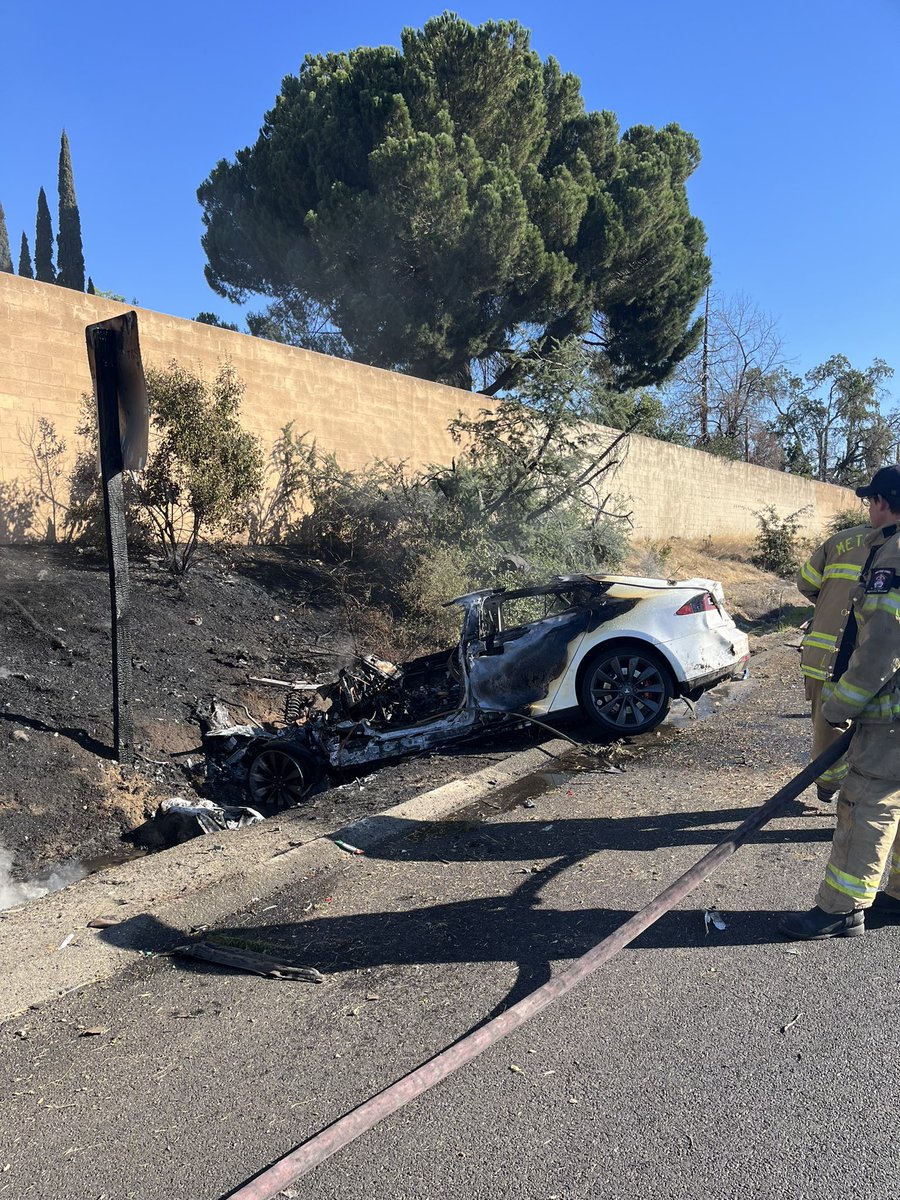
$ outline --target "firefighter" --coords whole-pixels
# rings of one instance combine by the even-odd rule
[[[806,699],[811,703],[813,729],[811,758],[815,759],[827,749],[839,735],[828,723],[821,713],[821,695],[824,682],[830,678],[838,644],[849,610],[849,598],[868,553],[866,538],[873,531],[869,524],[860,524],[830,536],[802,566],[796,577],[797,589],[815,605],[815,611],[801,644],[801,671],[804,677]],[[816,780],[817,798],[822,802],[831,802],[847,770],[846,758],[842,758]]]
[[[839,644],[831,679],[823,685],[821,709],[826,722],[841,729],[853,722],[857,728],[847,754],[848,770],[840,788],[837,804],[837,823],[830,857],[815,905],[808,913],[787,914],[778,928],[793,939],[816,939],[862,935],[865,931],[865,913],[867,909],[887,920],[900,920],[900,696],[900,464],[878,470],[869,485],[857,489],[857,495],[868,500],[871,532],[866,539],[867,554],[858,583],[851,593],[851,610]],[[877,889],[890,859],[890,874],[884,891]]]

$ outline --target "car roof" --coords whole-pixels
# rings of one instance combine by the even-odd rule
[[[480,589],[457,597],[447,602],[445,606],[456,604],[463,605],[479,599],[493,598],[514,599],[562,592],[572,587],[597,585],[600,593],[622,598],[634,592],[684,590],[709,590],[720,594],[721,586],[717,581],[701,578],[678,580],[623,575],[583,573],[557,576],[546,582],[517,589],[497,588]]]

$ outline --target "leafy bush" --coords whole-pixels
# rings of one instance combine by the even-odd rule
[[[858,506],[840,510],[829,519],[826,527],[828,535],[839,533],[846,529],[867,523],[867,515],[861,504]]]
[[[176,575],[186,571],[195,552],[201,531],[207,533],[214,529],[230,534],[240,533],[247,527],[247,501],[261,490],[263,457],[257,439],[241,428],[238,418],[243,385],[230,365],[223,365],[211,386],[173,361],[165,370],[151,369],[146,372],[151,419],[155,440],[145,469],[138,478],[138,493],[169,566]]]
[[[130,545],[157,545],[174,575],[186,572],[193,558],[201,535],[217,530],[232,534],[244,531],[248,522],[248,502],[260,490],[262,479],[262,455],[256,439],[239,427],[238,414],[243,386],[230,366],[222,367],[212,385],[173,362],[164,370],[148,369],[146,374],[151,424],[151,449],[145,471],[125,474],[124,487]],[[87,396],[78,432],[87,442],[78,457],[70,485],[70,503],[65,521],[74,540],[102,546],[104,533],[102,493],[97,468],[97,429],[92,400]]]
[[[759,528],[751,560],[754,565],[785,578],[794,574],[798,569],[802,548],[799,534],[800,518],[808,509],[809,505],[784,517],[779,516],[774,506],[770,505],[755,514]]]

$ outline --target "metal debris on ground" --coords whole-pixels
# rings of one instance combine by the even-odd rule
[[[802,1011],[798,1011],[795,1017],[784,1025],[780,1027],[780,1032],[784,1034],[795,1025],[799,1022],[803,1014]]]
[[[718,909],[713,908],[705,910],[704,915],[705,932],[707,936],[711,925],[720,931],[724,931],[727,927],[726,923]]]
[[[177,796],[161,801],[155,817],[180,828],[177,830],[192,837],[197,834],[239,829],[263,820],[263,815],[253,808],[242,806],[217,805],[211,801],[200,798],[190,800]]]
[[[299,966],[282,961],[270,955],[224,945],[207,940],[186,943],[175,947],[170,954],[182,957],[187,957],[272,978],[297,980],[319,984],[324,982],[325,977],[315,968]]]

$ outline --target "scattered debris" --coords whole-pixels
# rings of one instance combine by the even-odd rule
[[[795,1017],[784,1025],[780,1027],[780,1031],[783,1035],[796,1024],[797,1024],[803,1015],[803,1011],[798,1011]]]
[[[57,948],[57,952],[61,951],[71,944],[76,936],[74,931],[66,936]]]
[[[104,929],[121,924],[120,919],[112,916],[101,915],[94,918],[87,922],[87,927],[94,929]]]
[[[103,1027],[98,1026],[94,1027],[79,1027],[78,1037],[96,1037],[104,1035],[109,1031],[108,1027]]]
[[[266,954],[227,946],[206,939],[177,946],[170,953],[178,956],[192,958],[272,978],[291,979],[320,984],[326,979],[317,969],[286,963]]]
[[[704,915],[705,932],[707,936],[711,925],[720,931],[724,931],[727,927],[727,925],[718,909],[713,908],[705,910]]]
[[[335,845],[346,852],[355,855],[364,855],[364,850],[339,839],[332,839]]]
[[[256,732],[252,725],[245,725],[235,724],[232,720],[228,709],[224,703],[215,699],[208,705],[199,707],[197,713],[201,724],[201,728],[204,738],[221,739],[226,742],[233,739],[253,737]]]
[[[197,835],[243,828],[264,819],[263,815],[255,809],[243,806],[219,805],[202,798],[188,800],[178,795],[165,800],[160,804],[154,819],[164,821],[176,843]]]

